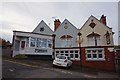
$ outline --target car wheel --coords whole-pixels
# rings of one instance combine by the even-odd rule
[[[68,68],[69,67],[68,63],[67,66],[64,68]]]

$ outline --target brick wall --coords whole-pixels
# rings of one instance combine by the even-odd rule
[[[99,61],[94,60],[96,61],[90,60],[86,60],[86,56],[85,49],[87,48],[83,48],[81,49],[82,51],[82,66],[84,67],[88,67],[96,69],[104,70],[111,71],[115,71],[115,63],[114,59],[115,55],[114,52],[109,52],[108,48],[106,47],[101,47],[104,48],[105,59],[106,60],[102,61],[97,60]],[[80,64],[80,61],[77,63]],[[75,63],[77,62],[75,61],[74,61]]]

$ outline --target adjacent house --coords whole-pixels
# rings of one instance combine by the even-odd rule
[[[46,23],[42,20],[35,29],[31,32],[15,31],[13,31],[13,56],[12,54],[13,58],[15,55],[22,54],[29,56],[37,56],[39,55],[43,57],[43,56],[47,57],[52,58],[52,51],[53,53],[52,44],[52,35],[51,35],[53,32]]]
[[[58,54],[63,55],[70,56],[72,60],[77,61],[81,60],[80,59],[79,55],[80,51],[79,53],[78,43],[76,42],[77,36],[77,35],[79,31],[73,24],[66,19],[61,23],[59,19],[56,19],[54,22],[54,34],[56,35],[55,38],[55,49],[54,54],[55,52],[54,56],[57,56]]]
[[[114,51],[114,47],[113,36],[114,32],[112,32],[112,28],[108,27],[107,25],[106,16],[102,15],[100,19],[101,20],[99,20],[93,16],[90,16],[89,18],[81,28],[79,31],[81,34],[80,39],[81,46],[82,48],[81,53],[82,57],[81,55],[82,60],[81,63],[83,66],[94,68],[100,69],[111,70],[115,70],[114,55],[115,57]]]

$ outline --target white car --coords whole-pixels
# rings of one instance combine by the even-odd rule
[[[72,67],[72,62],[70,58],[70,57],[62,55],[57,55],[53,61],[53,66],[60,66],[68,68],[66,67]]]

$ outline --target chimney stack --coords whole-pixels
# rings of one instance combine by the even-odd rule
[[[107,25],[106,20],[106,16],[102,15],[100,21],[105,25]]]
[[[54,30],[55,32],[61,23],[59,19],[55,19],[54,24]]]

